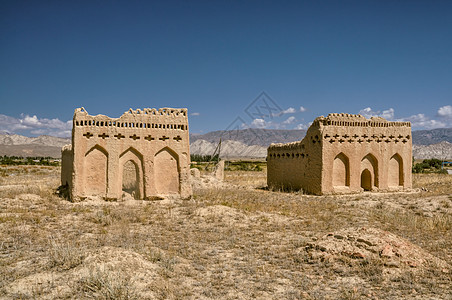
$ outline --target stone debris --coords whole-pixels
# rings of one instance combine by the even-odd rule
[[[216,165],[213,173],[215,178],[221,181],[224,180],[224,172],[225,162],[224,160],[220,160]]]
[[[200,170],[196,168],[191,168],[190,171],[190,175],[195,178],[199,178],[201,177]]]

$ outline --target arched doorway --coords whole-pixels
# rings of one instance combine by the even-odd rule
[[[388,171],[388,186],[393,187],[399,186],[403,186],[403,161],[400,155],[396,153],[396,154],[392,156],[389,162]]]
[[[129,160],[124,164],[123,168],[122,179],[122,191],[128,194],[135,199],[140,199],[139,173],[138,168],[138,167],[134,161],[130,160]]]
[[[348,157],[345,154],[341,153],[335,157],[333,164],[333,186],[350,186],[349,163]]]
[[[155,155],[154,162],[154,173],[156,192],[162,195],[170,194],[179,193],[179,166],[177,154],[168,148],[164,148]]]
[[[370,171],[368,170],[370,169],[364,169],[361,174],[361,187],[366,191],[371,191],[372,189],[373,184],[372,183],[372,176]]]
[[[373,187],[379,187],[379,181],[378,162],[374,155],[373,155],[369,153],[362,159],[361,164],[361,187],[362,187],[366,190],[372,190]],[[363,178],[363,174],[366,169],[367,173],[366,171]],[[367,180],[365,181],[367,182],[363,183],[363,179]],[[370,180],[370,187],[368,187],[369,182]]]
[[[86,195],[101,196],[105,196],[107,187],[107,157],[108,155],[105,149],[98,145],[97,145],[92,148],[85,154],[84,167],[83,171],[85,175],[84,186]]]
[[[118,179],[117,192],[130,194],[134,199],[142,199],[145,197],[146,193],[144,189],[143,161],[143,155],[136,149],[131,147],[122,153],[119,158],[120,170],[119,178]]]

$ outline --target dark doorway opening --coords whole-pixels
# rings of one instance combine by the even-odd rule
[[[362,171],[361,178],[361,187],[366,191],[371,191],[372,189],[372,181],[371,172],[367,169],[366,169]]]

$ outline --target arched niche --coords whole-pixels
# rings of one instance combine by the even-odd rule
[[[120,185],[117,187],[124,191],[131,194],[135,199],[144,199],[144,187],[143,164],[143,155],[139,151],[132,147],[130,147],[120,155],[119,160],[119,170],[120,168],[119,181]]]
[[[361,160],[361,186],[365,189],[367,189],[363,187],[363,173],[366,169],[369,171],[370,175],[370,187],[369,191],[373,187],[379,187],[379,179],[378,166],[378,162],[376,158],[373,154],[369,153]],[[367,171],[365,179],[367,180]]]
[[[140,185],[139,168],[137,164],[132,160],[127,160],[122,167],[122,182],[121,184],[123,193],[127,193],[135,199],[140,199]]]
[[[165,195],[170,194],[179,193],[180,185],[180,179],[179,160],[178,156],[174,151],[167,147],[165,147],[156,154],[154,158],[154,177],[156,190],[157,194]]]
[[[108,156],[108,152],[104,148],[99,145],[95,145],[85,154],[84,165],[83,174],[84,172],[84,186],[85,194],[89,196],[105,196],[107,188],[107,176]]]
[[[403,160],[401,156],[397,153],[393,155],[389,161],[388,170],[388,186],[393,187],[399,186],[403,186],[404,182],[403,181],[404,177],[403,170]]]
[[[333,186],[350,186],[350,173],[349,160],[347,156],[343,153],[339,153],[335,158],[333,162],[333,173],[332,171],[333,179],[332,177],[333,182]]]

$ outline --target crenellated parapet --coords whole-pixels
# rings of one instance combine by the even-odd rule
[[[327,117],[321,116],[317,118],[313,121],[313,126],[337,126],[360,127],[411,127],[411,123],[409,122],[388,121],[381,117],[372,117],[369,119],[359,114],[335,113],[331,113]]]
[[[153,109],[147,108],[134,110],[130,109],[118,118],[113,118],[103,115],[92,116],[82,107],[75,110],[73,122],[74,127],[111,127],[151,129],[165,129],[188,130],[188,124],[187,109],[177,109],[167,108]]]

